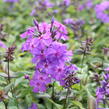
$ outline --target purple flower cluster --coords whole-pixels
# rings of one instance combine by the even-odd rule
[[[33,90],[35,92],[42,92],[46,91],[47,85],[53,81],[59,81],[62,86],[67,87],[66,84],[68,84],[68,80],[65,80],[66,76],[67,78],[69,74],[73,74],[74,75],[77,68],[75,65],[70,64],[71,59],[72,55],[72,51],[69,51],[67,45],[61,43],[61,40],[67,40],[68,38],[67,34],[67,30],[65,26],[57,21],[56,22],[53,18],[50,25],[44,22],[40,24],[35,20],[34,21],[35,26],[34,27],[30,27],[27,31],[22,34],[21,35],[22,38],[27,38],[26,42],[23,45],[22,50],[25,51],[29,51],[33,56],[32,62],[36,65],[36,70],[32,79],[31,81],[30,79],[30,86],[34,87]],[[76,77],[74,78],[70,78],[72,82],[72,84],[78,83],[79,82],[77,78]],[[70,83],[69,88],[71,85]]]
[[[20,1],[18,0],[2,0],[5,2],[11,2],[12,3]]]
[[[104,12],[109,9],[109,1],[105,1],[100,4],[97,4],[95,8],[97,18],[101,20],[101,21],[105,23],[109,23],[109,15]]]
[[[101,81],[101,86],[97,88],[96,94],[97,98],[97,104],[102,103],[103,104],[104,102],[105,104],[108,99],[109,101],[109,70],[105,72],[107,73],[105,74],[104,75],[104,79],[105,80]]]

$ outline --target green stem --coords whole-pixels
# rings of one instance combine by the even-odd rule
[[[54,88],[55,82],[53,82],[52,91],[52,99],[54,102]],[[51,109],[55,108],[54,107],[52,102],[52,108]]]
[[[8,65],[7,66],[8,72],[7,70],[8,74],[8,83],[11,83],[10,71],[9,73],[10,69],[10,63],[8,59],[8,64],[7,62]],[[11,92],[13,97],[14,97],[13,92],[13,88],[11,88]]]
[[[8,64],[7,62],[8,66],[7,64],[8,74],[8,81],[10,84],[11,80],[10,82],[10,76],[9,67],[10,65],[8,60]]]
[[[65,101],[63,108],[63,109],[67,109],[67,101],[69,93],[69,87],[67,90]]]
[[[84,51],[84,52],[81,62],[81,70],[83,67],[83,65],[86,53],[85,52],[87,51]]]
[[[6,102],[4,100],[3,102],[5,106],[5,109],[8,109],[8,106]]]

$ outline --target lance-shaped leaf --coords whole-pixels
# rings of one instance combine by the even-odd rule
[[[96,106],[97,108],[96,104],[96,100],[91,94],[88,90],[87,93],[88,91],[88,109],[97,109]]]

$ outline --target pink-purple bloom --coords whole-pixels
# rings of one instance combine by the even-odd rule
[[[47,88],[48,84],[52,83],[55,79],[55,81],[59,81],[62,86],[65,87],[69,87],[74,84],[78,83],[80,81],[75,77],[71,78],[72,80],[72,84],[68,85],[67,80],[64,79],[70,74],[74,75],[74,73],[77,69],[77,67],[76,66],[71,64],[70,62],[72,58],[73,54],[71,50],[68,50],[68,48],[66,44],[62,44],[61,40],[66,40],[68,39],[66,26],[53,19],[52,18],[51,24],[44,22],[40,24],[35,20],[34,21],[34,27],[30,27],[27,31],[21,34],[22,39],[23,38],[26,38],[26,42],[23,44],[22,49],[24,51],[29,51],[33,56],[32,61],[35,65],[36,66],[35,69],[36,70],[31,80],[30,81],[30,86],[33,87],[33,92],[45,92]],[[67,66],[66,63],[69,63]]]
[[[101,21],[105,23],[109,23],[109,15],[104,12],[109,9],[109,1],[105,1],[100,4],[98,4],[95,6],[95,10],[97,18],[101,20]]]
[[[30,82],[30,86],[34,87],[33,90],[33,92],[45,92],[47,87],[47,83],[48,85],[51,81],[51,79],[48,74],[44,73],[45,72],[39,73],[41,72],[37,71],[34,73],[34,75],[31,81]]]

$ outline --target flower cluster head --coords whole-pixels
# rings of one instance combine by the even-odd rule
[[[77,78],[75,77],[73,77],[77,68],[76,66],[71,64],[70,62],[72,57],[72,51],[68,50],[68,48],[66,44],[62,44],[61,40],[68,40],[67,31],[66,27],[64,25],[53,19],[52,20],[50,24],[44,22],[40,24],[35,20],[34,21],[35,26],[34,27],[30,27],[27,31],[22,34],[21,35],[22,38],[26,38],[26,42],[23,44],[22,49],[24,51],[29,51],[33,56],[32,61],[35,65],[36,66],[35,69],[36,70],[33,77],[30,81],[30,86],[32,86],[34,92],[42,92],[46,91],[47,87],[47,85],[53,82],[53,81],[57,81],[60,82],[61,85],[65,87],[70,87],[71,85],[71,83],[69,83],[70,85],[69,86],[65,86],[68,84],[68,78],[66,81],[65,78],[72,74],[72,77],[70,81],[74,84],[79,82]]]
[[[5,61],[13,61],[14,57],[13,57],[15,49],[16,49],[16,46],[12,45],[13,46],[8,47],[6,52]]]
[[[109,16],[105,11],[109,9],[109,1],[105,1],[100,4],[97,4],[95,8],[97,18],[101,20],[101,21],[105,23],[109,23]]]
[[[13,3],[20,1],[18,0],[3,0],[4,2],[8,2]]]
[[[102,103],[107,103],[107,100],[109,100],[109,69],[107,73],[107,70],[105,75],[104,73],[104,79],[105,80],[101,81],[101,86],[97,88],[96,94],[97,98],[97,103],[99,104],[100,103],[104,104]]]

